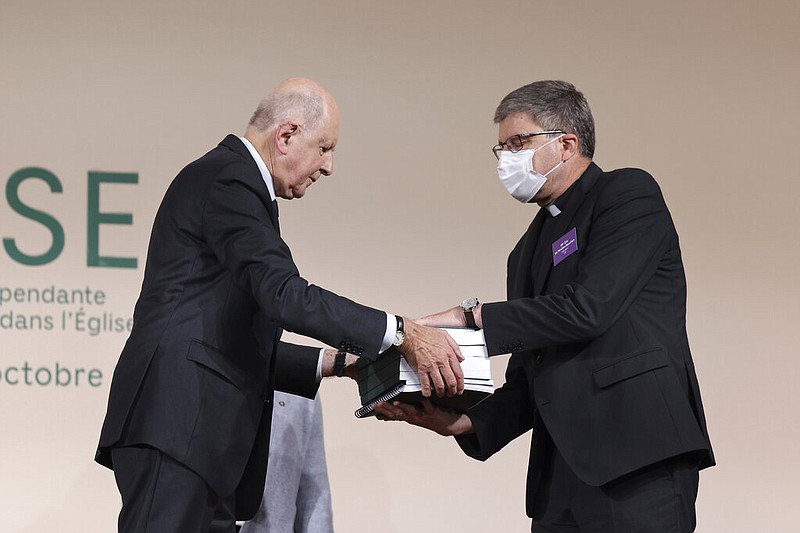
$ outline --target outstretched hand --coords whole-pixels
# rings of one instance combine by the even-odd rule
[[[451,336],[444,331],[422,325],[407,319],[405,323],[405,340],[399,349],[406,359],[418,373],[423,396],[430,397],[432,388],[438,397],[449,396],[463,393],[464,388],[463,373],[460,362],[464,360],[457,343]]]
[[[435,432],[444,436],[453,436],[472,432],[472,423],[468,416],[435,406],[428,399],[423,399],[421,406],[396,401],[392,403],[381,402],[374,406],[377,419],[387,421],[403,421]]]

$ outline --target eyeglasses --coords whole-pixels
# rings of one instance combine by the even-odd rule
[[[492,148],[492,152],[499,161],[499,152],[506,150],[506,149],[512,153],[516,153],[522,150],[524,145],[524,139],[541,135],[558,134],[564,134],[565,132],[558,130],[550,130],[546,131],[529,133],[524,133],[511,136],[507,140],[496,145]]]

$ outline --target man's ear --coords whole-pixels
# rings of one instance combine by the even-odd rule
[[[277,151],[284,156],[287,153],[288,147],[294,135],[299,132],[299,125],[288,122],[283,124],[282,124],[276,129],[274,138]]]
[[[580,151],[579,142],[576,134],[568,133],[561,137],[560,141],[563,147],[564,151],[564,155],[563,160],[567,161],[574,156],[579,155]]]

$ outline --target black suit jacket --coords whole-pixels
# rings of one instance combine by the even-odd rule
[[[527,513],[533,517],[535,497],[544,464],[554,443],[579,479],[596,487],[654,462],[689,452],[696,452],[701,468],[714,464],[699,391],[685,327],[686,285],[676,230],[657,184],[649,174],[634,168],[605,173],[593,162],[566,194],[561,214],[547,222],[548,213],[542,209],[508,258],[508,302],[486,303],[481,310],[489,354],[511,353],[504,385],[495,394],[469,411],[476,433],[457,440],[466,453],[483,461],[518,436],[533,428],[527,495]],[[551,244],[574,228],[579,249],[554,266]]]
[[[98,447],[97,461],[111,468],[110,448],[138,443],[155,447],[194,470],[221,496],[236,492],[238,518],[249,518],[257,509],[263,492],[274,386],[312,398],[317,390],[315,375],[319,350],[278,342],[284,328],[371,358],[379,351],[386,327],[386,315],[309,284],[300,276],[286,244],[279,236],[277,218],[267,188],[253,158],[239,138],[229,135],[214,149],[182,170],[170,185],[154,221],[142,288],[134,313],[134,327],[117,364],[110,389],[108,408]],[[276,373],[276,354],[281,360]]]

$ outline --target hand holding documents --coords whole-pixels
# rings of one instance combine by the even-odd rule
[[[463,375],[460,363],[463,359],[458,345],[451,336],[439,329],[420,325],[410,319],[405,322],[405,333],[401,342],[397,348],[417,372],[422,395],[426,397],[430,396],[433,390],[437,396],[451,396],[462,393],[464,388]]]
[[[423,397],[418,374],[397,350],[389,350],[375,361],[360,359],[357,364],[358,376],[357,380],[362,407],[355,412],[355,416],[360,418],[372,415],[374,405],[380,402],[397,400],[405,403],[420,404]],[[462,412],[494,392],[489,359],[482,330],[463,328],[443,328],[458,344],[464,359],[460,364],[464,375],[464,392],[460,395],[429,398],[433,404]]]

